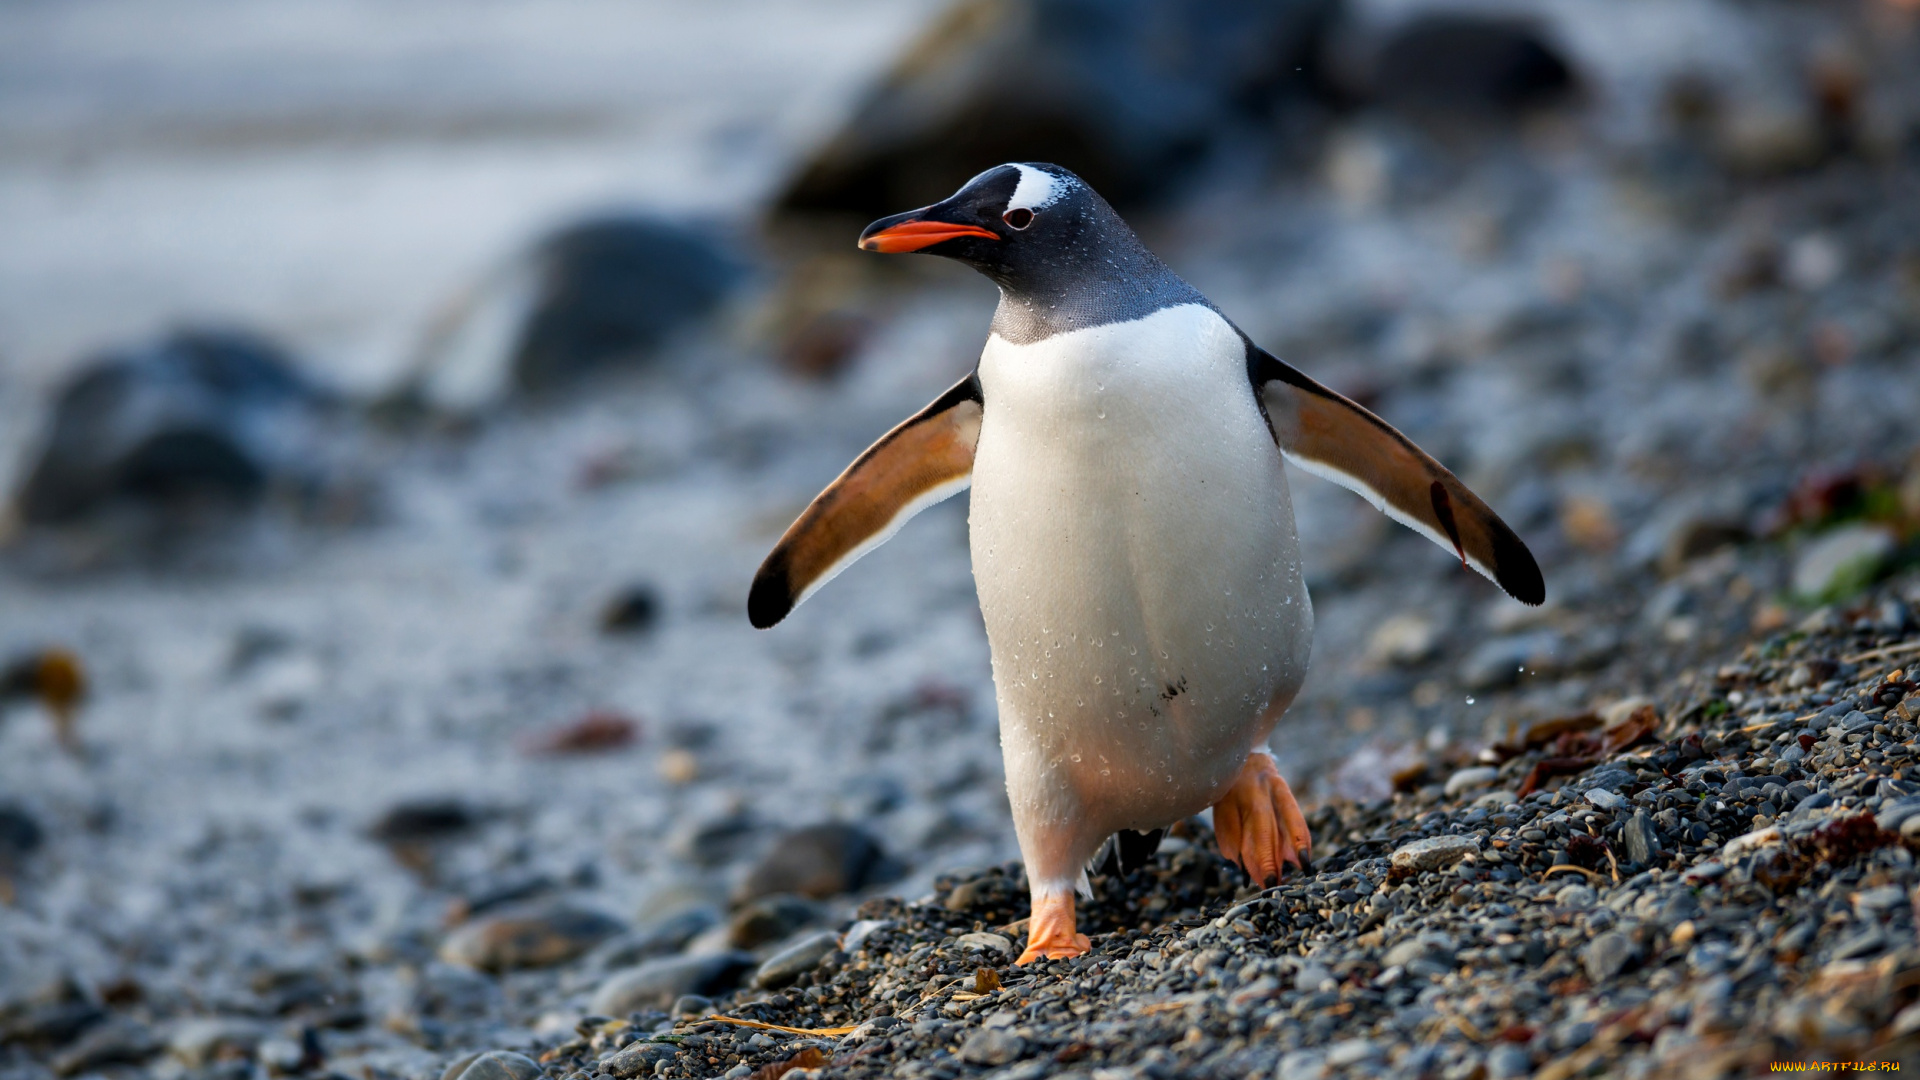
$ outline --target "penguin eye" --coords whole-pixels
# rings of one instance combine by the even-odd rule
[[[1016,230],[1026,230],[1032,223],[1035,216],[1032,210],[1025,208],[1013,208],[1003,213],[1003,221],[1010,227]]]

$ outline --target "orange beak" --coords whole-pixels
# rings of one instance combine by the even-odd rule
[[[906,221],[861,237],[859,247],[864,250],[885,253],[903,253],[916,251],[947,240],[961,237],[976,236],[998,241],[999,235],[982,227],[934,221]]]

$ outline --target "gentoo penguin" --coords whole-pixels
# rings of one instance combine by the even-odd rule
[[[1544,600],[1543,578],[1529,550],[1478,496],[1391,425],[1266,352],[1154,256],[1102,198],[1071,172],[1049,164],[1006,164],[983,172],[942,203],[875,221],[858,239],[865,251],[934,253],[972,266],[1000,287],[1000,301],[977,369],[865,451],[793,523],[759,569],[747,601],[752,625],[766,629],[923,509],[971,486],[969,525],[974,575],[989,642],[1010,803],[1032,893],[1028,943],[1019,962],[1082,955],[1091,945],[1075,928],[1074,893],[1087,891],[1085,867],[1112,835],[1159,829],[1211,806],[1220,852],[1264,884],[1307,857],[1311,840],[1302,814],[1265,743],[1306,674],[1313,626],[1282,459],[1353,490],[1531,605]]]

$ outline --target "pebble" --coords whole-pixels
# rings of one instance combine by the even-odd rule
[[[746,875],[734,896],[736,904],[775,894],[795,894],[819,900],[853,892],[884,875],[887,860],[877,841],[856,825],[834,822],[799,829],[781,835]]]
[[[1604,788],[1595,788],[1586,792],[1585,798],[1592,804],[1600,809],[1610,811],[1625,805],[1626,800],[1618,794]]]
[[[1005,936],[989,932],[971,932],[957,936],[954,944],[963,949],[986,950],[997,953],[1004,958],[1012,958],[1016,952],[1013,942]]]
[[[819,966],[820,962],[839,948],[839,934],[829,931],[824,931],[807,937],[783,949],[764,962],[756,971],[751,981],[754,988],[771,989],[786,986],[803,974]]]
[[[627,1078],[653,1075],[659,1063],[675,1056],[675,1047],[669,1043],[637,1042],[627,1046],[600,1060],[598,1067],[602,1072],[622,1080]]]
[[[967,1036],[962,1045],[958,1056],[969,1064],[987,1066],[1004,1065],[1020,1057],[1026,1051],[1026,1039],[1002,1028],[985,1028]]]
[[[539,1080],[544,1075],[538,1064],[524,1055],[506,1050],[494,1050],[470,1055],[456,1061],[441,1073],[440,1080]]]
[[[467,833],[479,823],[482,814],[459,800],[446,798],[429,798],[398,803],[387,810],[369,829],[369,835],[376,840],[389,844],[400,845],[444,840]]]
[[[1896,535],[1884,525],[1852,524],[1838,527],[1809,543],[1799,554],[1791,573],[1791,588],[1798,597],[1816,602],[1846,599],[1867,585],[1898,546]]]
[[[1643,808],[1635,812],[1624,827],[1623,832],[1628,857],[1631,862],[1642,865],[1649,865],[1660,852],[1661,848],[1652,820]]]
[[[1494,781],[1499,776],[1499,769],[1489,766],[1477,766],[1457,770],[1449,776],[1444,787],[1444,795],[1451,797],[1474,788],[1482,787]]]
[[[1605,983],[1621,973],[1636,957],[1637,949],[1631,938],[1621,931],[1609,931],[1594,938],[1584,950],[1583,961],[1587,973],[1593,984]]]
[[[253,1049],[266,1034],[266,1029],[257,1021],[240,1018],[217,1017],[187,1019],[175,1025],[167,1043],[167,1048],[173,1057],[188,1068],[201,1068],[219,1057],[231,1055],[250,1056]]]
[[[821,920],[823,912],[819,905],[792,894],[775,894],[760,897],[747,903],[734,913],[726,929],[726,940],[733,948],[751,950],[785,939],[800,930]]]
[[[735,952],[654,959],[611,974],[601,984],[589,1001],[589,1008],[598,1015],[621,1016],[646,1008],[665,1008],[682,995],[693,993],[709,995],[729,989],[748,971],[758,966],[751,954]]]
[[[91,1029],[76,1042],[53,1059],[53,1070],[64,1077],[116,1065],[139,1065],[162,1050],[164,1045],[147,1026],[128,1019],[115,1018]]]
[[[1440,836],[1412,842],[1396,849],[1391,856],[1391,864],[1395,870],[1406,872],[1430,872],[1451,866],[1468,855],[1480,851],[1479,840],[1470,836]]]
[[[440,949],[440,957],[447,962],[492,972],[553,966],[574,959],[625,929],[624,924],[601,913],[571,906],[557,905],[478,918],[450,934]]]

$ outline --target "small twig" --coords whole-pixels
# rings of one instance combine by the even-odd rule
[[[1581,873],[1595,880],[1604,880],[1600,874],[1580,866],[1569,864],[1559,864],[1549,868],[1543,876],[1550,876],[1554,873],[1568,871]]]
[[[1920,652],[1920,641],[1910,641],[1903,643],[1879,648],[1844,658],[1842,662],[1850,664],[1899,655],[1909,652]]]
[[[1612,851],[1610,845],[1603,847],[1607,855],[1610,865],[1613,883],[1618,885],[1620,878],[1617,860]]]
[[[764,1030],[777,1031],[799,1035],[832,1036],[843,1036],[855,1030],[858,1025],[813,1029],[774,1024],[712,1014],[695,1021],[695,1023],[718,1022]]]

